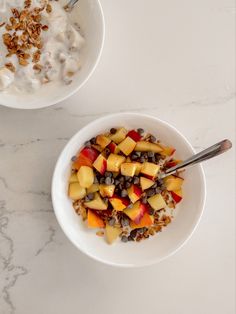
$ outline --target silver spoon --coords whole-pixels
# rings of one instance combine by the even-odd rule
[[[232,146],[231,140],[226,139],[216,144],[194,155],[187,159],[188,160],[183,161],[175,166],[168,169],[161,175],[161,179],[171,174],[176,173],[176,171],[206,160],[207,160],[223,153],[230,149]]]
[[[69,12],[73,9],[74,5],[80,0],[69,0],[69,1],[64,7],[64,9],[68,12]]]

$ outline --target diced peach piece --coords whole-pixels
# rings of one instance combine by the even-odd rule
[[[84,198],[86,195],[86,189],[80,186],[79,182],[73,182],[69,184],[69,189],[68,193],[70,198],[74,200],[78,200]]]
[[[130,162],[126,162],[122,164],[121,165],[121,174],[124,176],[129,176],[133,177],[135,174],[136,169],[137,165],[136,167],[135,163]]]
[[[136,143],[132,138],[128,137],[126,137],[118,146],[119,149],[127,156],[131,154],[131,153],[134,149],[136,145]]]
[[[142,168],[142,164],[139,162],[133,162],[136,166],[135,175],[138,176],[139,175]]]
[[[118,155],[111,153],[113,154],[110,154],[107,160],[107,171],[115,172],[119,172],[121,164],[125,162],[126,158],[124,156]]]
[[[127,164],[128,163],[132,162],[131,158],[129,157],[127,157],[126,160]]]
[[[134,223],[136,222],[131,221],[130,226],[133,229],[139,228],[148,227],[152,225],[153,225],[154,219],[155,218],[151,215],[149,215],[146,211],[138,224]]]
[[[88,227],[91,228],[104,228],[105,226],[105,224],[103,220],[95,213],[91,210],[88,210],[88,214],[87,219]]]
[[[82,166],[88,166],[92,167],[93,162],[95,161],[98,155],[98,153],[94,148],[90,147],[87,147],[83,148],[77,157],[76,161],[73,163],[73,167],[78,170]]]
[[[94,162],[93,165],[94,168],[102,175],[104,174],[107,168],[107,161],[103,155],[101,153]]]
[[[141,136],[137,131],[133,130],[132,130],[128,132],[127,136],[128,136],[134,140],[136,142],[140,141],[142,137]]]
[[[121,151],[120,150],[117,145],[113,142],[111,142],[107,147],[109,148],[111,153],[117,154]]]
[[[130,203],[128,199],[127,198],[123,198],[116,195],[115,195],[111,198],[109,198],[109,200],[111,204],[116,211],[121,211],[125,209]]]
[[[176,203],[179,203],[182,199],[183,198],[182,189],[180,188],[179,190],[171,191],[172,198],[173,198]]]
[[[111,139],[107,137],[104,135],[98,135],[96,138],[96,143],[102,147],[103,149],[111,143]]]
[[[91,193],[95,193],[95,192],[99,191],[99,184],[93,184],[88,188],[87,189],[87,194]]]
[[[115,185],[111,185],[101,184],[99,186],[99,191],[102,197],[112,197],[114,193],[115,187]]]
[[[124,128],[120,128],[120,130],[119,128],[115,134],[112,134],[109,136],[111,140],[117,144],[118,144],[124,140],[127,134],[127,130]]]
[[[141,173],[143,174],[147,177],[151,179],[154,179],[157,175],[158,172],[160,168],[160,166],[150,162],[145,162],[142,164]]]
[[[166,156],[170,156],[174,154],[176,150],[175,148],[162,145],[163,144],[159,144],[159,145],[162,149],[161,155]]]
[[[81,186],[85,188],[88,188],[93,184],[94,180],[94,174],[93,169],[87,166],[81,166],[78,172],[77,173],[78,180]]]
[[[134,150],[137,151],[146,152],[151,151],[149,152],[159,153],[163,150],[162,149],[159,145],[155,143],[151,143],[146,141],[141,141],[137,142]]]
[[[181,178],[176,176],[171,175],[164,178],[164,183],[166,187],[166,188],[168,191],[172,191],[179,190],[181,187],[183,183],[184,179]]]
[[[171,160],[167,162],[166,162],[165,166],[168,168],[174,167],[175,166],[181,162],[182,162],[182,160],[178,160],[172,159],[174,160]]]
[[[99,194],[96,191],[94,199],[90,201],[84,203],[84,206],[89,208],[91,209],[102,210],[106,210],[108,206],[101,198]]]
[[[149,188],[155,183],[154,181],[144,177],[140,177],[140,184],[143,191]]]
[[[132,184],[130,188],[127,189],[128,195],[132,203],[134,203],[139,200],[142,194],[142,191],[138,185],[136,185]]]
[[[149,198],[148,197],[148,202],[153,209],[155,210],[159,210],[166,207],[166,203],[164,199],[161,194],[157,194],[153,196]]]
[[[124,211],[125,214],[133,221],[137,224],[139,224],[140,221],[144,215],[145,212],[147,212],[147,206],[139,201],[137,201],[133,206],[132,208],[126,208]]]
[[[72,173],[69,179],[70,184],[71,183],[74,182],[78,182],[78,180],[77,173]]]
[[[106,224],[105,233],[107,242],[109,243],[107,244],[111,244],[118,238],[122,231],[121,228],[116,228],[118,227],[111,226],[108,224]]]
[[[103,149],[100,145],[96,144],[93,144],[92,147],[98,151],[101,152],[103,151]]]

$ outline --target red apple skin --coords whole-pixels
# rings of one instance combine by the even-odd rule
[[[92,164],[95,161],[99,154],[94,148],[90,147],[86,147],[82,149],[80,153],[82,155],[90,160]]]
[[[140,141],[142,137],[140,135],[137,131],[133,130],[132,130],[128,132],[127,136],[128,136],[134,140],[135,142]]]
[[[173,198],[176,203],[179,203],[182,199],[182,197],[174,193],[174,191],[171,191],[172,198]]]

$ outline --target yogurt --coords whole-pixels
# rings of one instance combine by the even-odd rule
[[[11,9],[16,8],[20,13],[24,8],[25,1],[21,0],[13,0],[6,2],[6,9],[4,13],[0,12],[0,24],[5,23],[0,29],[0,91],[14,91],[22,93],[28,92],[31,93],[38,89],[43,85],[49,83],[51,84],[60,82],[63,84],[71,84],[74,74],[79,71],[81,65],[80,61],[81,57],[81,49],[84,44],[84,39],[81,35],[78,26],[70,18],[70,14],[64,10],[63,6],[57,1],[52,1],[32,0],[29,10],[49,4],[51,9],[47,10],[40,11],[41,18],[40,23],[46,29],[41,31],[40,35],[42,46],[40,49],[40,58],[37,62],[33,62],[33,55],[39,48],[31,47],[27,53],[31,55],[27,60],[28,64],[24,66],[20,64],[16,54],[6,57],[8,50],[3,41],[2,35],[5,33],[13,34],[14,30],[7,31],[5,27],[9,22],[9,18],[13,16]],[[23,31],[18,29],[15,34],[21,36]],[[14,71],[5,65],[13,64]]]

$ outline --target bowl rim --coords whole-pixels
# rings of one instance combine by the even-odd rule
[[[104,14],[100,0],[93,0],[97,2],[98,7],[100,14],[102,26],[102,37],[101,41],[96,60],[90,71],[86,76],[84,80],[73,90],[64,96],[60,97],[56,100],[52,100],[39,106],[29,107],[23,106],[19,107],[14,104],[10,103],[11,104],[4,104],[0,103],[0,106],[3,106],[9,108],[22,110],[34,110],[46,108],[57,104],[67,99],[73,95],[81,89],[90,78],[95,71],[100,60],[104,46],[106,30],[106,27]],[[1,96],[1,91],[0,94]]]
[[[94,122],[101,122],[108,120],[113,117],[120,118],[124,116],[140,117],[152,119],[157,121],[167,126],[167,128],[170,128],[180,136],[188,147],[194,155],[196,153],[194,149],[191,144],[184,135],[168,122],[151,115],[133,112],[123,112],[121,113],[115,113],[103,116],[94,120],[90,122],[80,129],[69,139],[67,143],[62,150],[56,162],[52,178],[51,189],[51,193],[52,203],[55,215],[60,226],[63,231],[70,242],[78,249],[87,256],[94,260],[110,266],[124,268],[139,268],[153,265],[158,263],[172,256],[184,246],[192,236],[196,230],[198,226],[204,211],[206,200],[206,180],[205,175],[202,164],[198,164],[200,178],[202,182],[202,195],[200,209],[196,217],[196,221],[193,226],[192,230],[188,233],[185,239],[180,242],[174,250],[169,252],[165,256],[161,257],[154,258],[147,262],[135,263],[136,264],[126,263],[118,263],[110,261],[105,260],[94,255],[89,253],[81,248],[70,236],[66,228],[60,218],[56,209],[56,203],[54,191],[56,187],[55,179],[61,159],[73,139],[77,137],[80,132],[90,128],[93,126]]]

